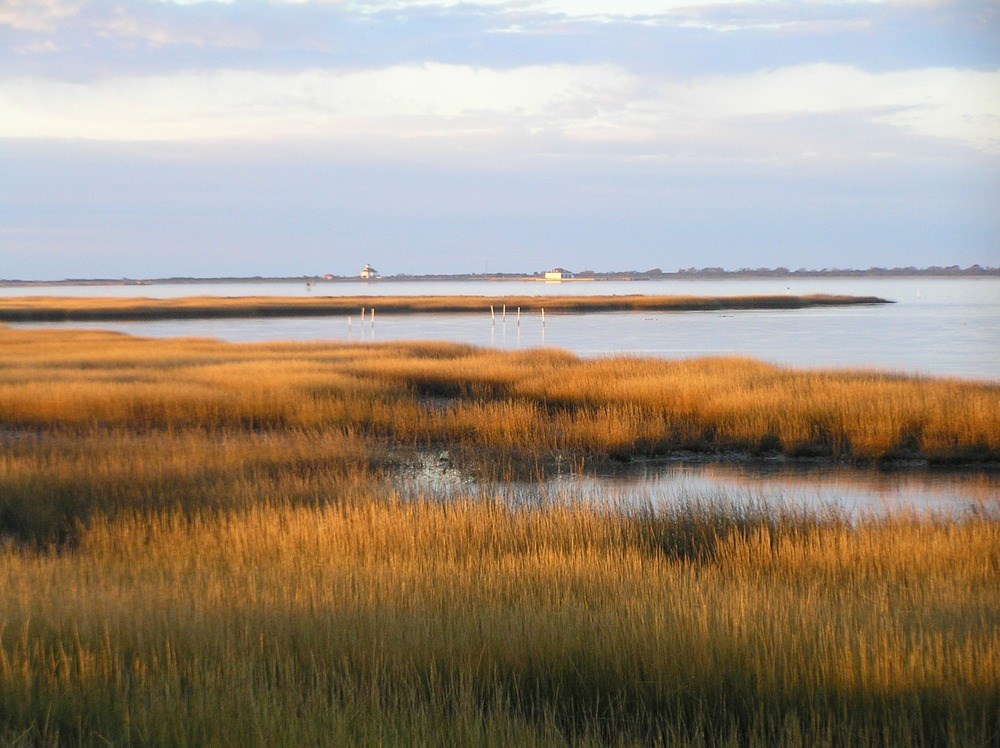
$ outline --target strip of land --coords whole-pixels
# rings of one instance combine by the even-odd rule
[[[664,271],[659,268],[600,271],[582,270],[568,274],[570,279],[596,281],[716,280],[828,278],[995,278],[1000,276],[1000,267],[969,266],[891,267],[805,269],[773,268],[746,268],[728,270],[721,267],[683,268],[673,271]],[[525,282],[546,280],[546,271],[521,272],[464,273],[379,274],[375,279],[341,275],[249,276],[226,276],[204,277],[180,276],[152,278],[72,278],[56,280],[0,279],[0,287],[61,286],[123,286],[230,284],[311,283],[315,284],[369,282],[387,283],[402,282]]]
[[[360,314],[362,308],[382,314],[456,314],[502,312],[505,308],[508,314],[540,311],[586,313],[635,311],[656,312],[801,309],[811,307],[886,304],[892,301],[870,296],[814,295],[690,296],[651,296],[638,294],[621,296],[392,296],[301,297],[188,297],[163,299],[147,298],[12,297],[0,298],[0,322],[115,321],[186,319],[340,316]]]

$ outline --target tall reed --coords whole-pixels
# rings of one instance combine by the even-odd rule
[[[61,552],[5,549],[0,556],[0,738],[26,743],[297,743],[557,744],[990,744],[1000,725],[1000,522],[983,517],[954,522],[912,517],[847,524],[835,516],[793,515],[707,507],[641,513],[591,506],[514,509],[497,504],[397,502],[383,495],[314,507],[267,506],[190,516],[167,511],[91,522],[75,548]]]
[[[457,459],[500,460],[501,470],[548,455],[629,457],[686,448],[764,450],[870,459],[915,455],[937,459],[996,458],[1000,446],[997,385],[888,376],[865,372],[802,372],[735,358],[664,363],[637,359],[582,360],[558,350],[500,353],[444,344],[353,345],[309,344],[228,345],[202,339],[152,341],[105,333],[0,329],[0,742],[15,744],[345,744],[986,745],[1000,733],[1000,520],[983,513],[949,521],[928,516],[847,521],[840,516],[699,505],[668,509],[600,504],[522,506],[460,497],[449,503],[398,497],[385,477],[409,449],[445,444]]]

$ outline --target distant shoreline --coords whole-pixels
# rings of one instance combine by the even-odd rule
[[[123,286],[201,284],[309,283],[316,284],[355,282],[384,283],[413,282],[468,282],[472,281],[493,282],[543,281],[556,283],[581,280],[598,281],[699,280],[870,278],[1000,278],[1000,267],[985,267],[974,265],[964,268],[955,265],[946,267],[934,266],[923,268],[894,268],[791,270],[783,267],[733,270],[718,268],[684,269],[673,272],[665,272],[659,269],[640,271],[611,271],[605,272],[581,271],[559,280],[547,280],[543,272],[535,273],[398,274],[363,280],[360,276],[313,275],[268,277],[258,276],[129,278],[112,279],[104,278],[48,280],[0,279],[0,287],[91,286]]]
[[[893,302],[876,297],[817,295],[773,295],[701,297],[697,296],[651,296],[637,294],[613,296],[408,296],[218,297],[186,297],[166,299],[121,297],[91,298],[63,297],[0,297],[0,322],[124,321],[129,320],[306,317],[360,315],[362,308],[381,315],[490,313],[496,315],[538,311],[588,313],[631,311],[653,312],[758,309],[799,309],[809,307],[884,304]]]

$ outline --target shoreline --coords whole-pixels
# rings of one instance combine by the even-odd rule
[[[125,321],[181,319],[256,318],[346,316],[366,310],[380,315],[489,313],[500,317],[505,307],[508,315],[525,312],[569,313],[707,311],[763,309],[769,310],[798,309],[816,307],[890,304],[894,301],[872,296],[821,295],[679,296],[635,295],[621,296],[357,296],[333,297],[184,297],[165,299],[98,297],[0,297],[0,322]]]
[[[670,272],[660,270],[582,271],[558,280],[545,278],[543,273],[509,273],[399,274],[365,278],[358,276],[321,275],[271,276],[227,276],[205,277],[182,276],[151,278],[129,278],[0,279],[0,287],[118,286],[257,284],[286,283],[290,284],[397,283],[482,282],[521,282],[544,281],[555,283],[573,281],[742,280],[887,279],[947,279],[980,278],[995,279],[1000,277],[1000,267],[969,266],[964,268],[954,265],[919,268],[837,268],[826,270],[771,268],[728,270],[721,268],[692,268]]]
[[[619,457],[609,456],[590,456],[583,458],[583,475],[627,476],[639,471],[680,466],[735,467],[748,469],[765,474],[786,472],[805,475],[813,471],[839,469],[890,476],[895,475],[906,476],[918,473],[946,475],[965,475],[974,474],[993,475],[1000,474],[1000,460],[977,460],[965,458],[936,460],[914,454],[866,460],[858,460],[828,455],[803,456],[776,452],[758,453],[748,450],[724,449],[697,451],[690,449],[680,449],[660,454],[638,454]],[[555,456],[545,456],[545,468],[556,468],[562,460]]]

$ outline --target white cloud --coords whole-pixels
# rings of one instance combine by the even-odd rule
[[[494,132],[501,128],[557,123],[563,119],[587,118],[596,107],[621,104],[618,100],[628,92],[632,78],[615,68],[596,66],[532,66],[503,71],[439,64],[425,64],[356,72],[315,70],[286,74],[231,71],[151,77],[121,77],[79,84],[27,78],[0,81],[0,137],[67,137],[113,140],[173,140],[190,138],[265,139],[292,137],[347,139],[362,137],[450,135],[467,131]]]
[[[14,46],[9,48],[11,53],[20,55],[52,54],[60,51],[60,47],[51,39],[41,39],[43,40],[34,41]]]
[[[955,0],[273,0],[278,3],[328,5],[341,6],[364,13],[374,13],[415,8],[433,8],[448,9],[461,6],[494,9],[501,12],[519,13],[523,12],[556,14],[572,18],[611,19],[656,17],[682,11],[698,11],[711,7],[727,7],[732,9],[773,5],[880,5],[884,4],[926,6],[947,4]],[[227,4],[238,4],[242,0],[160,0],[176,4],[196,4],[221,2]]]
[[[907,129],[919,135],[957,140],[985,152],[1000,153],[1000,71],[988,72],[951,69],[926,69],[879,73],[869,73],[850,66],[820,64],[799,66],[734,76],[698,79],[685,83],[664,85],[653,99],[643,105],[647,116],[658,122],[688,121],[695,126],[706,121],[731,123],[746,120],[775,122],[799,116],[846,114],[872,122],[888,124]]]
[[[672,148],[689,150],[699,143],[736,144],[747,153],[783,153],[785,134],[794,132],[803,150],[817,150],[830,140],[829,132],[813,144],[802,122],[849,121],[868,131],[887,132],[877,148],[893,150],[892,131],[957,141],[984,152],[1000,154],[1000,73],[950,69],[927,69],[875,74],[840,65],[799,66],[739,75],[704,77],[675,82],[644,79],[612,66],[548,65],[501,70],[425,63],[364,71],[314,70],[284,74],[233,71],[103,79],[81,84],[22,77],[0,80],[0,137],[39,137],[134,141],[202,139],[271,141],[296,138],[344,143],[381,152],[400,152],[433,142],[441,148],[490,150],[524,148],[530,142],[594,153],[615,144],[661,153]],[[832,148],[850,148],[850,133],[834,134]],[[872,145],[858,143],[860,157]],[[763,133],[757,141],[747,133]]]
[[[0,27],[7,26],[16,30],[38,32],[49,32],[61,23],[78,15],[80,11],[81,0],[1,0],[0,5]]]
[[[336,4],[340,4],[368,13],[411,8],[453,8],[457,6],[468,6],[494,9],[504,12],[526,12],[554,14],[579,19],[639,19],[670,15],[680,11],[698,13],[713,7],[722,7],[735,10],[742,8],[760,8],[770,6],[856,6],[889,4],[896,5],[927,6],[948,4],[955,0],[318,0]],[[282,0],[286,2],[301,2],[304,0]]]
[[[171,22],[169,18],[162,18],[147,14],[133,14],[126,8],[118,6],[109,9],[106,15],[90,20],[95,31],[100,37],[138,42],[151,47],[158,47],[180,44],[196,46],[213,46],[219,48],[256,46],[259,42],[259,37],[254,31],[232,24],[210,22],[197,24],[189,23],[179,25]]]

